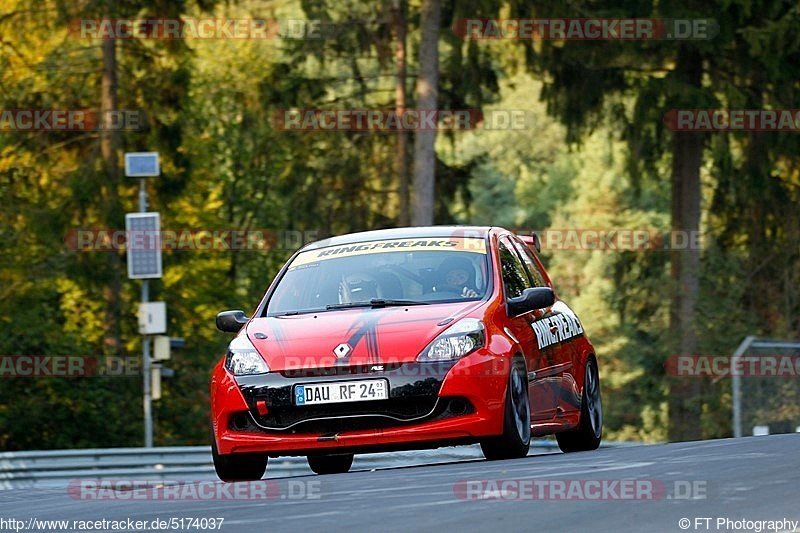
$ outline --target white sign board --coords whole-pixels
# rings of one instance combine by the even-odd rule
[[[154,177],[160,175],[160,161],[158,152],[135,152],[135,153],[125,153],[125,175],[128,177]]]
[[[153,359],[156,361],[164,361],[170,359],[171,353],[170,337],[166,335],[158,335],[154,337],[154,342]]]
[[[139,332],[143,335],[156,335],[166,333],[167,327],[166,310],[166,306],[165,302],[141,302],[139,306],[138,320],[139,324]]]
[[[162,398],[161,389],[161,369],[159,365],[154,365],[151,369],[151,400],[158,400]]]

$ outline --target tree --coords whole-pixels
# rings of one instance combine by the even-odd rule
[[[796,43],[790,20],[798,21],[792,2],[764,2],[756,6],[749,2],[721,2],[713,10],[721,33],[708,39],[682,41],[668,40],[644,41],[639,43],[609,42],[543,42],[526,46],[530,63],[535,71],[547,76],[548,81],[543,94],[551,112],[568,126],[568,139],[574,141],[610,117],[629,143],[628,172],[635,191],[643,179],[658,180],[668,173],[671,187],[671,229],[685,234],[699,231],[701,216],[701,167],[707,159],[708,136],[695,132],[667,131],[662,119],[670,109],[762,105],[769,99],[743,99],[733,102],[728,98],[738,92],[732,88],[758,80],[757,69],[791,62],[796,46],[773,47],[774,55],[760,52],[753,44],[767,33],[783,43]],[[661,357],[676,353],[695,355],[700,345],[698,331],[698,300],[701,293],[702,255],[699,249],[672,251],[670,258],[672,289],[670,312],[670,342]],[[702,381],[671,380],[670,396],[670,440],[698,439],[702,436]],[[634,13],[638,16],[671,19],[699,19],[709,12],[709,5],[692,2],[670,2],[654,5],[650,13],[643,12],[640,4],[586,2],[576,7],[584,17],[618,17],[620,13]],[[757,92],[786,95],[791,81],[779,74],[774,78],[778,83],[754,82]],[[714,144],[714,159],[724,165],[737,155],[718,141]],[[515,16],[527,16],[527,5],[516,6]],[[534,3],[534,12],[545,12],[550,4]],[[746,194],[751,199],[761,196],[753,187]],[[717,175],[719,185],[728,182],[730,177]],[[765,154],[762,150],[755,159],[763,163]],[[763,217],[757,215],[747,226]],[[759,134],[750,139],[757,142]]]
[[[675,236],[699,235],[701,214],[700,169],[703,159],[703,134],[696,132],[674,132],[672,136],[671,199],[671,228]],[[700,249],[691,246],[685,249],[672,249],[670,259],[670,270],[674,288],[671,302],[670,325],[671,338],[678,339],[677,354],[690,356],[698,353],[696,313],[700,287]],[[679,380],[674,383],[670,393],[670,440],[695,440],[702,437],[700,426],[695,422],[700,416],[700,380]],[[678,48],[674,74],[681,94],[680,107],[690,107],[700,91],[703,72],[702,57],[697,49],[683,45]]]
[[[538,55],[529,44],[531,63],[538,72],[547,72],[550,77],[543,94],[551,111],[569,127],[568,139],[577,140],[583,131],[591,130],[605,114],[623,126],[631,146],[629,167],[636,181],[643,170],[655,178],[658,172],[657,162],[666,154],[671,158],[672,214],[671,228],[677,232],[694,235],[699,231],[700,213],[700,168],[703,148],[702,137],[697,133],[673,132],[669,151],[664,150],[662,138],[665,134],[659,118],[674,107],[699,107],[710,90],[702,85],[704,65],[710,46],[704,41],[657,41],[630,43],[616,41],[598,42],[562,42],[543,41]],[[671,323],[670,328],[676,340],[673,349],[681,353],[696,353],[695,315],[699,284],[699,249],[672,252],[670,270],[673,282]],[[699,408],[694,402],[696,384],[680,383],[670,396],[672,440],[699,438],[701,432],[691,419],[699,417]],[[670,3],[658,6],[658,11],[637,16],[691,18],[701,11],[686,5]],[[581,7],[582,16],[613,17],[629,11],[616,4],[592,3]],[[633,117],[626,117],[623,105],[611,106],[610,102],[622,95],[635,99]],[[650,140],[649,136],[658,136],[659,140],[644,144],[636,144],[643,139]]]
[[[50,0],[31,7],[25,2],[7,2],[0,17],[0,64],[0,109],[87,109],[98,112],[102,126],[107,125],[117,108],[140,112],[142,130],[123,132],[107,128],[89,131],[4,132],[0,139],[0,180],[3,205],[2,214],[3,241],[17,251],[4,257],[0,272],[9,292],[0,299],[0,322],[9,326],[0,347],[0,354],[126,356],[139,353],[134,308],[136,284],[124,280],[124,256],[118,252],[83,252],[70,249],[69,232],[79,229],[122,229],[124,208],[136,209],[135,184],[121,180],[120,153],[124,148],[159,150],[166,175],[155,184],[154,202],[169,202],[185,185],[187,164],[180,153],[181,127],[170,118],[184,102],[189,78],[186,43],[159,41],[126,41],[123,46],[111,39],[81,39],[67,30],[74,21],[107,17],[129,17],[155,12],[161,17],[177,17],[188,7],[186,2],[66,2]],[[138,401],[141,381],[128,378],[66,379],[7,380],[2,390],[0,445],[7,449],[128,445],[140,444]],[[31,433],[30,426],[59,428]],[[70,423],[81,418],[82,425]]]
[[[395,70],[396,74],[395,89],[395,110],[398,116],[402,116],[406,112],[407,91],[406,87],[407,79],[407,4],[406,0],[394,0],[392,9],[395,45]],[[396,159],[395,165],[399,184],[399,213],[398,222],[400,226],[408,226],[410,222],[409,192],[408,151],[408,132],[402,128],[397,134]]]
[[[419,71],[416,87],[416,108],[421,112],[433,112],[437,110],[439,74],[439,32],[441,12],[440,0],[423,0],[420,14],[421,20],[420,28],[421,38],[419,48]],[[435,144],[436,140],[436,129],[427,130],[423,129],[416,132],[414,139],[414,168],[412,224],[417,226],[433,225],[436,160]]]

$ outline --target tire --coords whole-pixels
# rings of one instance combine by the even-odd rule
[[[531,412],[528,393],[528,383],[526,367],[523,359],[518,356],[513,359],[508,382],[505,406],[503,432],[500,436],[481,441],[481,448],[486,459],[493,460],[521,458],[527,456],[529,450],[531,438]]]
[[[235,454],[223,455],[218,453],[214,436],[212,434],[212,457],[216,473],[220,480],[226,482],[249,481],[256,481],[262,478],[266,470],[268,458],[265,456],[254,454]]]
[[[335,474],[340,473],[345,473],[349,471],[353,462],[354,454],[340,454],[336,455],[323,455],[307,456],[309,466],[313,472],[319,475]]]
[[[591,356],[586,363],[584,386],[581,401],[581,408],[579,426],[572,430],[556,434],[556,438],[560,449],[566,453],[595,450],[599,447],[602,436],[602,407],[599,377],[596,360]]]

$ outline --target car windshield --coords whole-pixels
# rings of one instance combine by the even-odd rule
[[[483,238],[430,237],[432,238],[394,239],[325,247],[302,252],[295,257],[269,300],[266,315],[271,316],[321,311],[363,306],[370,307],[478,300],[483,298],[487,289],[488,269],[486,245]]]

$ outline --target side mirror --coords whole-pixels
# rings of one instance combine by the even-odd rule
[[[221,312],[216,316],[216,328],[223,332],[236,333],[246,324],[249,319],[242,310],[233,310]]]
[[[532,232],[531,235],[534,247],[537,253],[541,253],[541,242],[540,238],[536,232]]]
[[[516,316],[532,310],[541,309],[552,306],[555,302],[555,295],[552,289],[548,287],[536,287],[534,288],[528,288],[524,290],[522,295],[508,300],[508,308],[510,316]]]

